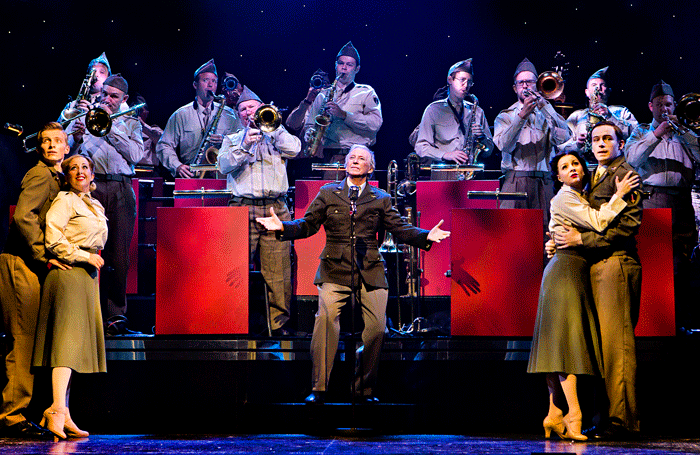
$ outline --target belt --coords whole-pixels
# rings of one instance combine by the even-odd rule
[[[95,180],[98,181],[120,181],[118,182],[126,181],[130,181],[131,177],[126,175],[120,174],[100,174],[96,173],[95,176]]]
[[[284,196],[279,196],[274,198],[270,197],[264,198],[251,198],[236,196],[231,197],[230,202],[233,202],[244,205],[262,206],[271,205],[280,202],[284,201]]]
[[[551,178],[551,174],[549,172],[541,171],[523,171],[513,170],[509,170],[505,173],[509,173],[517,177],[522,177],[547,178]]]

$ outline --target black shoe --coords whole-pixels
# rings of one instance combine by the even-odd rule
[[[593,440],[599,440],[604,438],[606,427],[599,425],[595,425],[583,430],[582,434]]]
[[[324,404],[325,402],[325,392],[316,391],[312,391],[310,395],[305,398],[305,403],[311,405],[317,405]]]
[[[2,433],[2,437],[28,439],[53,440],[53,434],[48,430],[26,419],[25,421],[6,427]]]
[[[126,317],[122,315],[114,316],[108,318],[105,322],[105,336],[136,336],[143,335],[143,333],[138,331],[131,330],[127,326],[128,321]]]
[[[605,430],[601,436],[601,439],[608,441],[627,441],[634,440],[638,439],[638,435],[628,429],[622,425],[614,423],[611,423]]]

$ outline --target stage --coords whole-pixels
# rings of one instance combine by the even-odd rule
[[[303,405],[303,399],[310,391],[309,337],[269,338],[243,336],[212,337],[196,336],[107,337],[108,374],[74,376],[70,408],[75,421],[94,434],[261,434],[274,433],[333,434],[339,428],[367,428],[379,434],[515,434],[533,437],[541,433],[541,423],[547,409],[547,392],[543,376],[526,374],[530,339],[518,338],[470,337],[424,337],[388,336],[381,356],[376,394],[381,403],[369,405],[353,404],[350,399],[350,341],[346,333],[331,378],[326,406]],[[700,403],[695,376],[689,373],[689,361],[698,351],[700,340],[692,337],[638,338],[638,396],[644,437],[696,437],[695,420],[681,417],[692,415]],[[590,383],[581,377],[580,392],[584,415],[590,415]],[[49,398],[36,396],[36,403]],[[48,384],[37,389],[49,391]]]

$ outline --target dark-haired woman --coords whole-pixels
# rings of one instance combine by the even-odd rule
[[[63,262],[71,265],[69,270],[51,269],[47,277],[43,289],[33,362],[35,366],[48,366],[52,368],[52,382],[53,404],[44,413],[42,422],[57,438],[78,437],[88,437],[89,433],[79,429],[72,420],[68,406],[68,398],[72,371],[83,373],[106,372],[106,362],[103,327],[99,301],[98,270],[105,264],[99,254],[107,239],[107,222],[103,208],[98,201],[90,196],[90,190],[94,188],[94,174],[92,161],[87,157],[76,155],[61,163],[67,182],[67,190],[60,192],[47,213],[45,240],[47,249]]]
[[[563,438],[586,441],[587,437],[581,434],[581,412],[576,389],[577,375],[600,375],[602,370],[600,344],[590,287],[589,266],[584,256],[575,249],[559,249],[549,262],[543,274],[528,369],[529,373],[545,373],[549,392],[549,412],[543,423],[546,438],[553,431]],[[550,163],[556,194],[551,201],[549,231],[554,232],[568,226],[603,232],[608,225],[626,206],[623,197],[639,184],[639,179],[630,172],[622,180],[616,179],[617,191],[611,200],[595,211],[581,194],[590,179],[590,174],[579,154],[575,152],[564,152],[554,157]],[[568,408],[568,413],[564,415],[564,408]]]

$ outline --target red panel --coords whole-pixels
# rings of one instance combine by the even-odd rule
[[[637,237],[638,243],[638,250],[642,267],[642,290],[640,318],[634,334],[638,336],[675,336],[674,286],[671,221],[671,209],[644,209],[640,231]]]
[[[174,190],[198,190],[202,189],[209,190],[222,190],[226,189],[226,180],[220,179],[175,179],[175,183]],[[222,197],[210,198],[175,198],[174,203],[174,207],[191,207],[214,206],[227,206],[230,198],[226,196]]]
[[[138,294],[138,250],[139,214],[139,178],[132,178],[132,186],[135,194],[136,206],[136,217],[134,225],[134,229],[129,248],[129,268],[127,274],[126,294]]]
[[[502,210],[496,209],[453,209],[452,214],[452,236],[461,234],[459,242],[452,242],[451,293],[451,334],[457,336],[532,336],[536,313],[539,290],[543,269],[543,242],[532,239],[543,239],[541,210],[517,209]]]
[[[470,180],[468,181],[417,181],[416,204],[420,217],[419,226],[425,229],[430,229],[443,219],[442,229],[451,230],[451,216],[450,211],[455,208],[494,209],[499,208],[496,200],[487,200],[467,199],[467,191],[496,191],[499,187],[499,182],[494,180]],[[421,251],[421,261],[424,270],[421,281],[421,294],[427,296],[450,296],[450,279],[444,275],[450,268],[450,246],[452,240],[464,241],[471,237],[463,232],[454,231],[450,238],[438,244],[434,244],[429,253]]]
[[[248,334],[248,289],[249,274],[248,207],[193,207],[189,208],[157,208],[158,245],[156,259],[156,334]]]
[[[319,263],[319,257],[325,245],[325,231],[322,227],[316,235],[308,238],[294,241],[294,248],[297,258],[297,263],[295,295],[304,296],[317,295],[317,288],[313,283]],[[316,196],[323,185],[334,182],[331,180],[296,180],[295,185],[295,218],[302,218],[311,203]],[[370,181],[370,185],[378,187],[378,181]]]

